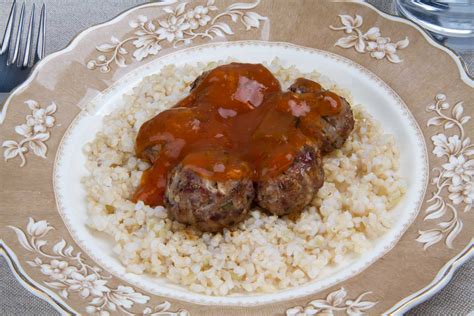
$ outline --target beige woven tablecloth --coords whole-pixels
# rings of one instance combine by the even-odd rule
[[[91,26],[105,21],[132,7],[148,1],[141,0],[39,0],[37,4],[46,3],[47,9],[47,40],[46,53],[52,53],[66,46],[77,33]],[[474,315],[474,260],[470,260],[456,272],[450,283],[440,292],[426,302],[421,304],[410,311],[407,315]],[[20,285],[11,272],[4,257],[0,257],[0,315],[58,315],[57,311],[44,301],[31,294]],[[0,0],[0,31],[3,32],[9,10],[13,0]],[[394,14],[393,0],[371,0],[370,2],[383,11]],[[471,74],[474,75],[474,43],[473,50],[461,54]],[[28,14],[31,7],[31,0],[26,0]]]

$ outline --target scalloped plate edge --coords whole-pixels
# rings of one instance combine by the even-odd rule
[[[431,298],[448,284],[452,277],[455,271],[470,259],[474,257],[474,237],[469,244],[457,255],[450,260],[447,264],[443,266],[431,283],[418,291],[400,301],[383,314],[398,314],[402,315],[412,308],[426,301]]]
[[[7,246],[5,242],[0,238],[0,256],[6,259],[6,261],[12,273],[16,279],[24,288],[37,297],[47,302],[55,309],[59,312],[64,315],[73,315],[78,313],[75,311],[62,300],[60,296],[56,294],[52,291],[45,287],[41,285],[26,274],[13,250]]]

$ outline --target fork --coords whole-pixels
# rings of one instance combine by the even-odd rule
[[[0,92],[8,92],[21,83],[26,80],[34,64],[44,57],[45,41],[45,4],[41,7],[39,26],[35,45],[33,38],[35,19],[35,5],[33,4],[25,41],[23,45],[21,43],[23,37],[24,39],[23,27],[25,16],[25,3],[22,4],[19,17],[16,37],[13,49],[11,49],[12,40],[14,36],[14,23],[17,8],[16,0],[13,3],[9,16],[2,43],[0,47]],[[36,50],[33,49],[36,44]],[[20,51],[23,46],[23,52]]]

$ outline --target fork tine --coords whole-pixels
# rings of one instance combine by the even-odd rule
[[[20,17],[18,27],[16,39],[15,46],[12,59],[8,63],[7,61],[7,65],[14,64],[17,60],[18,58],[21,41],[21,37],[23,30],[23,23],[25,12],[25,3],[23,2],[20,13]]]
[[[36,52],[34,58],[34,63],[35,63],[44,57],[45,47],[45,22],[46,18],[45,13],[45,4],[43,4],[41,10],[40,16],[39,27],[37,38],[37,45]]]
[[[28,66],[31,53],[32,40],[33,34],[34,23],[35,11],[35,4],[33,4],[31,13],[30,18],[27,36],[27,38],[24,49],[23,58],[23,60],[20,64],[20,57],[18,60],[18,66],[25,68],[29,67]]]
[[[0,50],[0,55],[4,54],[7,50],[8,52],[9,44],[10,44],[13,33],[13,23],[15,18],[16,10],[16,0],[15,0],[12,5],[4,35],[2,43]]]

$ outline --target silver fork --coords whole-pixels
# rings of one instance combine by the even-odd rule
[[[8,92],[21,83],[26,80],[34,64],[44,57],[45,41],[45,4],[41,8],[39,25],[36,42],[35,44],[33,38],[35,19],[35,5],[33,4],[25,41],[22,46],[22,40],[25,36],[23,31],[23,27],[25,16],[25,3],[22,4],[19,17],[16,38],[13,50],[11,46],[14,35],[14,22],[16,14],[17,5],[15,0],[12,6],[9,16],[2,43],[0,47],[0,92]],[[36,49],[33,48],[36,44]]]

